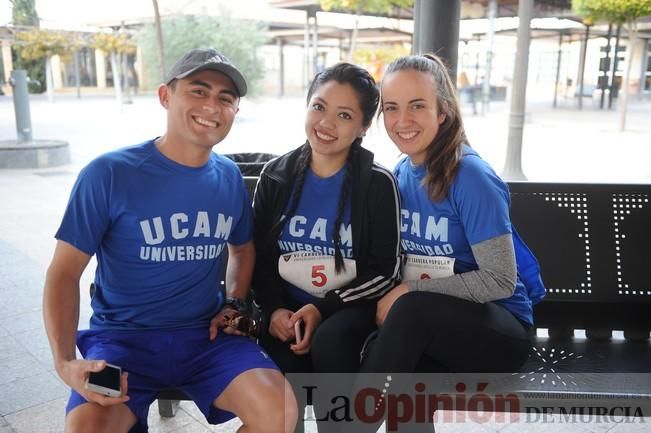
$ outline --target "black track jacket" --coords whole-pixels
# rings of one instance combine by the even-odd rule
[[[395,179],[389,170],[373,162],[373,153],[361,147],[353,156],[352,203],[351,217],[353,244],[353,255],[356,262],[357,277],[347,285],[329,292],[315,303],[324,320],[331,315],[348,304],[380,297],[397,284],[400,268],[399,229],[400,205],[398,188]],[[262,170],[254,195],[254,238],[257,255],[253,283],[256,300],[268,318],[277,308],[288,308],[289,302],[284,281],[278,273],[279,250],[276,239],[269,239],[271,229],[286,211],[297,174],[297,168],[301,147],[269,162]]]

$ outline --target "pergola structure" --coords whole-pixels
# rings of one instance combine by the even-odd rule
[[[413,19],[414,25],[412,51],[416,53],[431,52],[436,53],[447,61],[451,76],[456,77],[456,68],[458,55],[459,27],[462,16],[462,5],[468,11],[473,11],[473,18],[488,17],[492,23],[497,16],[519,16],[518,37],[513,83],[507,152],[507,160],[504,170],[505,177],[509,179],[524,179],[521,164],[521,152],[524,122],[525,98],[530,38],[530,22],[533,17],[565,16],[571,13],[571,0],[500,0],[415,0],[415,4],[409,17],[410,10],[402,8],[394,8],[392,18]],[[306,21],[304,33],[304,40],[306,56],[306,66],[310,65],[310,51],[312,51],[312,71],[316,70],[318,39],[319,34],[316,13],[322,9],[318,0],[270,0],[270,5],[281,8],[306,10]],[[490,92],[490,54],[487,63],[487,74],[484,87],[482,108],[487,105]],[[489,31],[489,52],[492,51],[493,26]]]
[[[503,173],[504,177],[511,180],[524,179],[521,164],[521,152],[524,122],[529,47],[532,36],[531,22],[532,18],[570,18],[580,22],[580,19],[572,15],[571,0],[415,0],[414,8],[394,8],[389,17],[399,19],[414,20],[412,53],[433,52],[444,58],[448,63],[451,75],[455,78],[458,53],[460,19],[468,18],[489,18],[489,29],[486,35],[489,43],[482,101],[482,112],[487,108],[490,92],[490,75],[494,28],[494,18],[519,16],[519,26],[512,32],[517,32],[517,47],[511,96],[511,106],[506,164]],[[316,54],[319,33],[316,13],[321,10],[319,0],[269,0],[273,7],[306,10],[306,22],[304,30],[305,56],[309,56],[311,46]],[[552,37],[559,37],[559,52],[564,39],[583,38],[582,58],[579,70],[579,105],[582,106],[583,84],[583,74],[587,41],[590,36],[590,29],[587,25],[584,31],[559,29],[535,31],[534,38],[554,32]],[[651,20],[643,20],[642,33],[651,32]],[[603,32],[593,30],[593,35],[604,36]],[[306,66],[310,64],[309,57],[306,57]],[[608,34],[613,29],[609,26]]]
[[[451,75],[455,76],[460,19],[474,18],[511,17],[518,15],[518,0],[415,0],[414,8],[393,7],[392,12],[386,15],[366,13],[365,14],[410,21],[414,23],[412,43],[414,53],[429,52],[435,52],[448,61]],[[307,64],[314,68],[316,67],[316,50],[322,35],[317,18],[317,12],[323,12],[319,0],[268,0],[271,6],[278,8],[306,11],[306,22],[302,32],[304,40]],[[534,0],[531,17],[535,18],[571,16],[571,0]],[[340,31],[341,40],[350,38],[351,31]],[[333,9],[328,12],[350,13],[350,10]],[[370,29],[359,29],[362,35]],[[388,33],[393,30],[385,29]],[[400,40],[404,40],[402,34]]]

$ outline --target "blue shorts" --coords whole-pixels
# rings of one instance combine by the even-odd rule
[[[148,432],[147,418],[150,405],[156,398],[159,391],[166,388],[178,388],[194,401],[209,423],[218,424],[233,418],[235,414],[214,407],[213,403],[235,377],[248,370],[258,368],[279,369],[266,353],[254,342],[248,338],[220,333],[214,341],[209,341],[208,328],[168,330],[91,330],[77,331],[77,345],[84,359],[98,359],[119,366],[128,373],[128,394],[130,399],[125,403],[139,420],[129,433]],[[66,414],[79,405],[88,402],[73,389],[66,408]]]

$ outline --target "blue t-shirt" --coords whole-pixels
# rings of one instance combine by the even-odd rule
[[[74,186],[60,227],[55,236],[89,255],[96,254],[98,263],[95,278],[96,290],[91,302],[93,313],[90,323],[91,329],[181,328],[207,325],[221,307],[222,299],[219,284],[223,253],[226,243],[240,245],[252,239],[252,211],[242,177],[235,163],[214,153],[205,165],[197,168],[180,165],[161,154],[152,140],[141,144],[112,152],[99,157],[82,170]]]
[[[498,236],[511,233],[511,226],[509,213],[510,199],[508,187],[484,160],[470,147],[464,145],[464,153],[454,180],[445,199],[436,201],[431,200],[423,183],[426,171],[423,165],[413,166],[407,157],[400,161],[394,171],[401,195],[401,245],[404,251],[411,254],[434,256],[447,256],[455,259],[454,266],[454,274],[477,270],[478,266],[472,253],[471,246]],[[510,298],[494,301],[505,307],[521,320],[532,324],[532,307],[524,286],[518,278],[514,294]]]
[[[325,178],[321,178],[315,175],[311,169],[307,170],[301,196],[295,213],[285,224],[279,237],[278,244],[281,254],[299,251],[307,251],[329,256],[335,256],[333,234],[338,212],[339,199],[346,171],[346,166],[332,176]],[[350,222],[350,194],[349,199],[345,207],[340,234],[342,256],[349,259],[353,259],[352,229]],[[301,288],[286,282],[290,298],[303,305],[314,302],[315,297]],[[291,205],[293,198],[291,196],[287,206]]]

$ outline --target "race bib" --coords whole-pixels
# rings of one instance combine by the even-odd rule
[[[403,265],[402,274],[403,280],[408,281],[412,280],[433,279],[448,277],[454,275],[454,265],[455,259],[450,257],[442,256],[429,256],[410,254],[406,254],[406,260]]]
[[[340,288],[351,281],[356,277],[356,260],[344,258],[345,270],[337,274],[335,271],[335,257],[312,252],[292,252],[280,256],[278,262],[278,268],[280,276],[286,281],[316,297],[323,298],[328,291]]]

